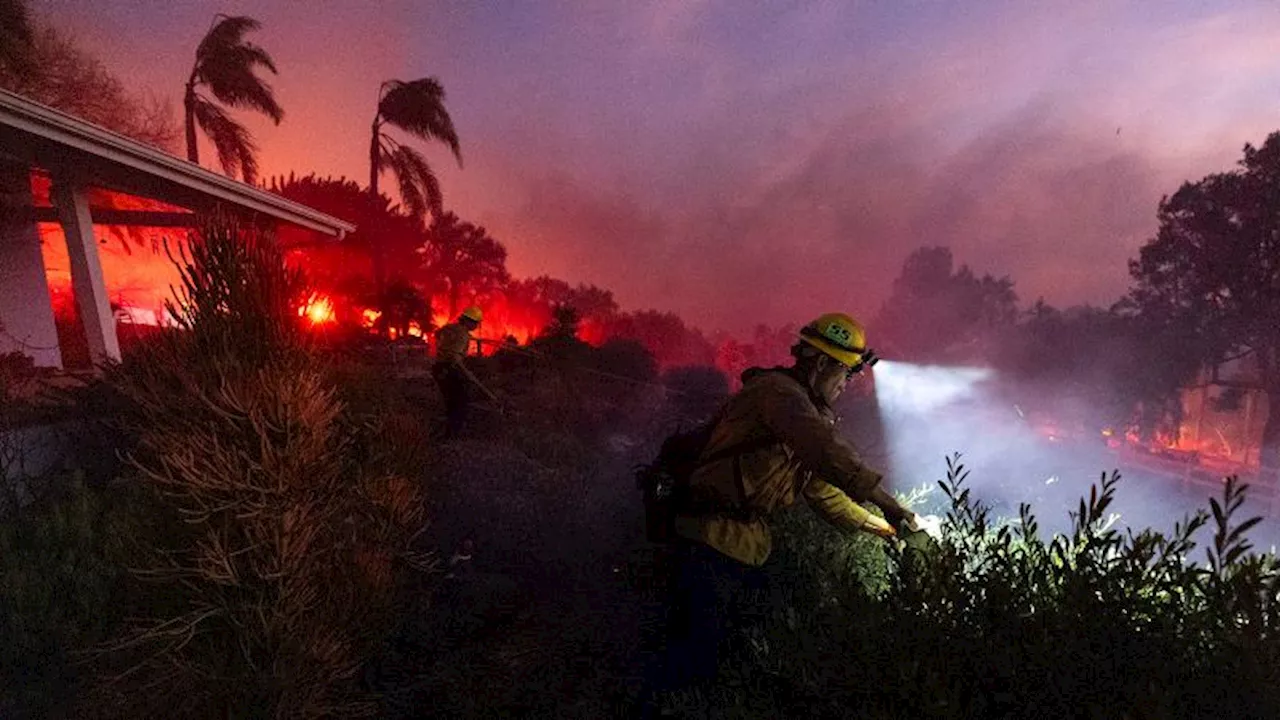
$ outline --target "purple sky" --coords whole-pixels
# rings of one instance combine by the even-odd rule
[[[594,1],[536,2],[207,2],[160,0],[32,0],[36,11],[77,35],[134,89],[170,99],[177,109],[194,48],[216,12],[253,15],[265,25],[253,39],[274,54],[282,74],[274,80],[287,117],[280,127],[251,122],[263,150],[263,174],[312,171],[367,180],[367,134],[380,81],[435,75],[444,83],[467,165],[459,171],[444,148],[429,148],[451,209],[488,227],[510,250],[509,268],[517,275],[548,274],[609,287],[626,308],[674,310],[701,328],[736,330],[800,320],[832,308],[873,315],[906,254],[922,244],[946,244],[977,271],[1011,275],[1024,301],[1111,303],[1127,286],[1126,261],[1153,231],[1156,203],[1182,181],[1232,166],[1245,142],[1259,142],[1280,125],[1280,10],[1272,1],[963,1],[894,0],[798,3],[682,0],[647,3]]]

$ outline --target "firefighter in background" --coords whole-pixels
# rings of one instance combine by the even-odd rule
[[[877,359],[867,347],[864,329],[849,315],[831,312],[804,326],[792,351],[794,366],[767,369],[753,368],[743,374],[743,388],[722,407],[687,485],[687,498],[675,517],[675,576],[668,608],[667,647],[658,668],[651,668],[642,700],[643,716],[653,713],[654,691],[674,689],[715,677],[719,646],[729,623],[742,606],[742,595],[762,581],[759,569],[771,554],[771,537],[767,518],[774,510],[791,505],[801,496],[823,518],[843,530],[871,532],[887,539],[920,532],[938,533],[933,518],[920,518],[881,486],[882,475],[864,464],[851,444],[838,433],[831,407],[855,375]],[[884,511],[884,520],[872,514],[857,503],[870,502]]]
[[[464,364],[465,357],[473,340],[472,334],[479,328],[483,318],[482,310],[475,305],[465,309],[455,322],[444,326],[435,333],[435,361],[432,367],[432,375],[440,389],[445,404],[445,425],[443,437],[447,439],[459,436],[466,421],[470,404],[471,384],[475,386],[491,398],[494,397]]]

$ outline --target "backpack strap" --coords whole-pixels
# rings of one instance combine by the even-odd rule
[[[707,465],[732,457],[735,484],[743,507],[736,509],[743,521],[750,522],[756,519],[756,514],[746,508],[747,496],[741,465],[741,455],[774,446],[784,444],[782,440],[769,435],[765,435],[738,443],[722,449],[698,461],[694,468],[695,471]],[[804,388],[809,399],[820,412],[830,412],[830,408],[821,397],[810,388],[791,368],[775,367],[763,372],[779,372],[787,376]],[[727,406],[718,413],[711,431],[722,422]]]
[[[751,512],[747,507],[747,494],[741,466],[741,457],[747,453],[783,444],[780,439],[766,435],[744,441],[719,450],[700,460],[694,468],[694,472],[701,468],[716,462],[731,458],[733,462],[732,470],[735,484],[740,500],[741,506],[731,511],[744,522],[751,522],[756,519],[755,513]]]
[[[737,456],[775,445],[782,444],[781,440],[766,434],[765,436],[749,439],[719,450],[704,458],[700,458],[694,467],[695,471],[705,466],[728,458]],[[728,412],[729,403],[725,402],[716,413],[710,424],[709,433],[713,435],[715,430],[724,419]],[[783,372],[791,375],[785,368],[772,368],[763,372]]]

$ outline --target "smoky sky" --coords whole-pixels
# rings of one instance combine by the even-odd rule
[[[650,3],[555,2],[163,2],[159,0],[35,0],[39,14],[71,30],[133,89],[179,103],[194,47],[216,12],[252,14],[264,23],[254,39],[274,54],[282,74],[273,80],[287,114],[280,127],[253,120],[265,173],[309,172],[367,180],[367,138],[378,85],[384,79],[438,75],[462,140],[465,165],[459,169],[443,148],[429,148],[452,210],[485,226],[510,248],[509,268],[517,275],[547,274],[611,288],[625,308],[673,310],[704,329],[742,331],[760,322],[779,325],[835,308],[873,316],[906,254],[920,245],[950,245],[957,259],[981,272],[1012,276],[1024,301],[1109,304],[1126,291],[1126,262],[1154,231],[1157,202],[1183,181],[1232,167],[1245,142],[1259,142],[1280,123],[1280,9],[1267,2],[926,1],[749,3],[688,0]]]

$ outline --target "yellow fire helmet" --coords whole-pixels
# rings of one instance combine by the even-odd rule
[[[867,359],[863,355],[870,355],[867,350],[865,332],[862,326],[849,315],[842,313],[828,313],[821,316],[800,330],[800,339],[850,368],[860,369]]]
[[[477,306],[469,306],[461,313],[461,317],[470,319],[478,324],[482,322],[483,316],[481,308]]]

